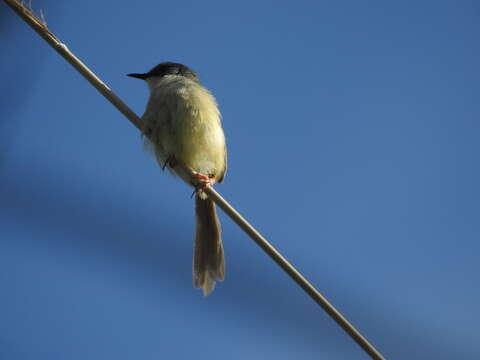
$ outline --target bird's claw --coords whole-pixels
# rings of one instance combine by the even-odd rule
[[[198,172],[193,172],[195,178],[200,181],[199,182],[195,187],[195,189],[191,196],[192,197],[194,196],[193,195],[202,193],[207,187],[212,186],[215,182],[215,180],[211,177]]]
[[[170,168],[174,168],[174,167],[176,163],[176,160],[174,156],[173,155],[169,155],[171,156],[168,156],[164,163],[162,167],[162,171],[164,171],[167,166],[167,164]]]

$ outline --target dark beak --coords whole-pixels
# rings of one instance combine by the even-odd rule
[[[127,76],[140,79],[145,80],[148,76],[148,74],[140,73],[130,73],[132,74],[128,74]]]

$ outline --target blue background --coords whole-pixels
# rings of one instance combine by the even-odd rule
[[[163,60],[180,61],[195,69],[220,102],[229,149],[229,173],[218,190],[268,238],[389,359],[476,359],[480,358],[479,221],[480,82],[479,5],[474,1],[184,1],[180,2],[34,1],[35,11],[43,9],[50,29],[141,116],[149,93],[144,83],[124,76],[129,72],[144,72]],[[152,158],[143,152],[138,131],[4,4],[0,3],[0,57],[0,359],[368,359],[361,349],[222,213],[227,266],[227,278],[208,299],[192,288],[193,206],[188,186],[160,171]]]

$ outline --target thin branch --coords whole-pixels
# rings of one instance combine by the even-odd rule
[[[215,190],[211,187],[206,187],[205,191],[212,200],[268,255],[313,299],[316,303],[320,305],[371,358],[377,360],[383,360],[383,357],[340,312],[323,297],[313,285],[309,282],[247,221]],[[21,2],[13,0],[3,0],[48,43],[109,101],[141,131],[141,122],[137,115],[104,83],[83,63],[47,28],[45,19],[39,20],[29,8],[25,7]],[[181,166],[181,177],[192,186],[196,186],[199,182],[193,175],[192,171],[181,164],[176,164]]]

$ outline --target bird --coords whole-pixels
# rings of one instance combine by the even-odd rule
[[[226,141],[222,125],[221,116],[216,99],[208,89],[201,85],[198,75],[191,69],[183,64],[172,62],[162,62],[145,73],[132,73],[127,76],[143,80],[147,83],[150,93],[149,99],[141,119],[140,127],[146,146],[152,149],[162,170],[168,169],[171,173],[190,183],[191,179],[182,172],[179,163],[191,170],[200,183],[195,192],[195,234],[193,264],[193,287],[202,289],[205,297],[214,290],[216,281],[223,281],[225,276],[225,264],[221,228],[215,204],[204,192],[205,187],[223,182],[227,169],[227,156]]]

